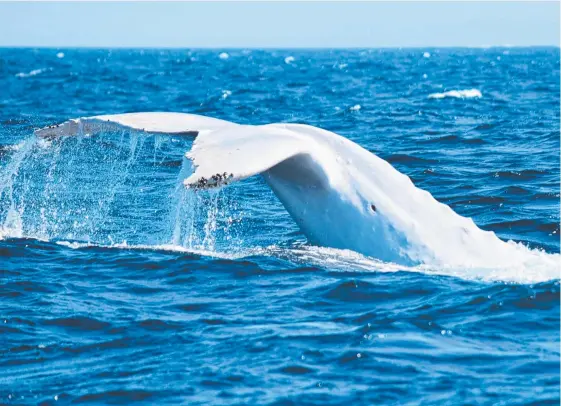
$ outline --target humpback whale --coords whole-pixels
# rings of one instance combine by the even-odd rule
[[[524,259],[517,243],[501,241],[493,232],[481,230],[472,220],[456,213],[448,206],[436,200],[430,193],[415,186],[409,177],[397,170],[388,162],[346,138],[329,131],[308,125],[279,123],[263,125],[244,125],[213,118],[184,113],[151,112],[147,113],[131,113],[78,118],[34,131],[38,137],[52,138],[127,129],[153,134],[178,134],[195,137],[192,149],[185,156],[193,162],[194,172],[184,180],[185,186],[192,189],[220,187],[257,175],[262,176],[311,244],[354,251],[385,261],[403,265],[429,264],[434,265],[483,267],[507,266],[521,263]]]

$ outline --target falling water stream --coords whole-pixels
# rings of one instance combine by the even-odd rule
[[[191,162],[183,156],[193,141],[188,138],[140,134],[124,131],[92,137],[83,134],[52,140],[31,137],[11,148],[0,163],[0,234],[4,237],[25,237],[46,240],[68,240],[103,245],[171,245],[184,248],[211,251],[223,249],[226,242],[230,251],[236,238],[235,225],[242,221],[230,194],[217,190],[195,192],[184,187],[182,182],[192,171]]]

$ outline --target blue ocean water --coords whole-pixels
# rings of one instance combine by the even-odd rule
[[[262,179],[255,177],[217,191],[188,192],[180,185],[191,169],[184,157],[193,142],[189,137],[140,134],[126,131],[58,140],[36,140],[32,130],[75,117],[138,111],[178,111],[206,115],[240,123],[301,122],[334,131],[376,153],[444,203],[506,240],[514,240],[550,256],[559,253],[560,134],[559,48],[494,48],[486,49],[274,50],[197,50],[0,49],[0,404],[120,403],[193,404],[560,404],[560,279],[538,265],[519,270],[454,270],[399,267],[349,252],[311,246]]]

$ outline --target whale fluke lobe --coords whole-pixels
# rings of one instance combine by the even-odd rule
[[[240,125],[202,134],[196,138],[192,150],[185,155],[192,160],[195,168],[194,173],[183,182],[189,187],[196,187],[202,178],[208,180],[211,185],[220,186],[220,182],[210,182],[214,176],[225,173],[228,175],[226,181],[233,182],[266,172],[278,165],[290,159],[302,166],[306,156],[310,157],[318,146],[313,144],[313,140],[308,140],[296,133],[280,128],[268,126],[251,126]],[[301,171],[302,177],[314,175],[314,171],[307,167]],[[297,172],[298,166],[295,166],[292,172]]]
[[[236,124],[218,119],[191,114],[167,112],[151,112],[149,113],[129,113],[113,115],[104,115],[72,119],[57,125],[52,125],[35,131],[35,135],[44,138],[52,138],[75,135],[80,133],[87,134],[94,134],[109,131],[128,129],[154,134],[167,134],[193,136],[197,136],[200,131],[211,131],[225,127],[236,126]]]
[[[427,264],[447,267],[464,266],[483,268],[516,267],[534,259],[527,249],[515,243],[502,241],[492,232],[480,230],[471,219],[460,216],[448,206],[436,200],[430,193],[415,186],[409,177],[396,170],[391,164],[344,137],[316,127],[300,124],[241,125],[222,120],[185,113],[152,112],[97,116],[69,120],[57,126],[51,126],[35,131],[36,136],[51,138],[119,130],[132,130],[153,134],[169,134],[195,136],[193,148],[185,154],[193,163],[194,172],[183,181],[186,187],[194,189],[205,189],[225,186],[255,175],[261,175],[312,244],[342,249],[349,249],[385,261],[405,265]]]

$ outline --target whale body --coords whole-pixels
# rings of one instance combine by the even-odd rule
[[[193,163],[194,171],[183,183],[193,189],[219,187],[257,175],[262,176],[311,244],[342,249],[348,249],[385,261],[404,265],[435,264],[454,266],[493,267],[514,264],[523,259],[512,242],[504,242],[492,232],[480,229],[471,219],[459,215],[448,206],[436,200],[430,193],[415,186],[409,177],[395,169],[391,164],[357,144],[332,132],[304,124],[292,124],[242,125],[222,120],[192,114],[153,112],[84,117],[35,131],[37,136],[50,138],[81,133],[93,134],[105,131],[128,129],[147,133],[180,134],[196,137],[191,150],[185,154]]]

